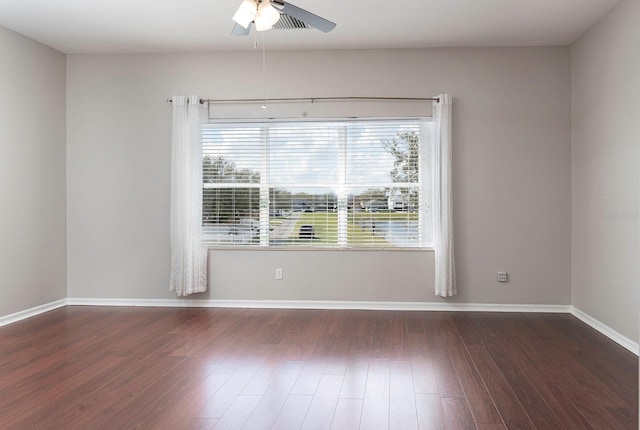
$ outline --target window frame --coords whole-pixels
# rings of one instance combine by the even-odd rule
[[[260,126],[260,140],[265,149],[263,153],[263,174],[261,174],[259,183],[205,183],[203,177],[203,188],[255,188],[260,190],[259,244],[204,244],[209,250],[258,251],[351,251],[362,252],[433,251],[433,226],[431,208],[433,176],[433,164],[431,157],[433,150],[433,142],[430,138],[426,146],[421,139],[419,149],[419,171],[420,207],[418,211],[421,242],[419,246],[349,246],[345,234],[342,242],[338,226],[338,244],[334,246],[324,244],[319,246],[290,244],[282,245],[270,245],[270,190],[277,188],[275,184],[269,181],[269,149],[268,129],[261,126],[312,123],[391,122],[395,121],[406,122],[416,121],[419,125],[421,137],[424,135],[424,126],[430,126],[430,136],[433,131],[433,116],[421,116],[419,117],[359,117],[337,118],[280,118],[258,119],[212,119],[202,124],[201,128],[203,136],[205,128],[218,126],[231,128],[235,125]],[[338,143],[341,165],[339,170],[343,171],[347,156],[346,139],[342,138]],[[394,187],[402,188],[416,183],[393,183]],[[345,221],[352,212],[345,211]],[[346,188],[356,188],[360,187],[351,185]],[[202,154],[206,150],[203,144]],[[202,219],[204,220],[204,204]],[[362,187],[368,187],[363,182]],[[344,178],[340,182],[344,184]]]

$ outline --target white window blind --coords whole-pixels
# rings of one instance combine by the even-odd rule
[[[369,248],[422,247],[431,246],[431,225],[429,212],[430,178],[430,120],[371,120],[323,122],[207,124],[203,126],[203,225],[206,245],[213,246],[302,246],[341,248]]]

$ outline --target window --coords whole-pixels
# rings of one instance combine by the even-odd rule
[[[327,121],[207,124],[203,126],[203,230],[206,246],[241,246],[359,248],[419,248],[431,245],[430,198],[430,149],[431,121],[415,120],[389,120]]]

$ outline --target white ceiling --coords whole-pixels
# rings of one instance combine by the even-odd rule
[[[337,27],[327,35],[316,30],[274,30],[264,33],[268,49],[339,49],[362,48],[451,47],[570,45],[621,0],[326,0],[290,0],[293,4],[337,23]],[[230,35],[233,25],[231,17],[242,0],[0,0],[0,24],[66,53],[145,53],[253,49],[253,37],[234,37]]]

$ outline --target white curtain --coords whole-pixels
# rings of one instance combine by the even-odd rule
[[[202,244],[202,156],[201,127],[204,109],[200,104],[198,96],[173,96],[172,101],[171,192],[170,226],[171,260],[170,290],[175,291],[179,297],[206,291],[207,285],[207,250]]]
[[[434,140],[433,163],[434,174],[433,187],[433,206],[435,265],[435,294],[442,297],[449,297],[457,294],[456,290],[452,215],[452,141],[451,137],[452,123],[452,97],[447,94],[437,96],[438,100],[433,103]]]

